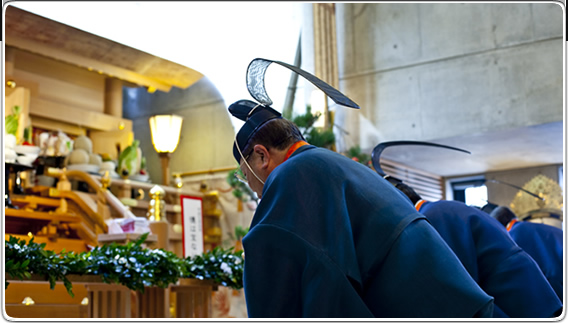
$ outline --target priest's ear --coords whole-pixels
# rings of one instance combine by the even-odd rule
[[[268,150],[264,145],[258,144],[254,146],[254,152],[258,154],[260,156],[258,157],[261,162],[261,168],[268,168],[269,164],[270,156],[270,154]]]

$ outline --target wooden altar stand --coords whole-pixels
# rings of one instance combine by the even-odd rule
[[[31,279],[17,280],[7,280],[12,284],[24,285],[28,288],[19,287],[16,293],[8,293],[6,299],[6,312],[9,316],[21,318],[35,318],[40,317],[63,318],[67,317],[84,318],[202,318],[211,317],[211,294],[218,286],[210,282],[184,278],[179,280],[177,284],[166,288],[152,287],[146,287],[144,293],[133,291],[122,285],[104,283],[99,276],[91,275],[69,275],[68,278],[72,283],[75,298],[67,294],[62,282],[57,282],[55,288],[51,290],[48,282],[37,275],[32,275]],[[33,300],[33,304],[25,305],[20,302],[27,297]]]
[[[180,279],[177,285],[172,285],[171,288],[173,297],[175,297],[175,308],[176,318],[205,318],[212,317],[211,296],[213,291],[217,290],[219,286],[210,282],[193,279]]]

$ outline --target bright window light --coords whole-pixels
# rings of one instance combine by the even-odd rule
[[[487,187],[484,185],[481,186],[471,187],[465,189],[465,204],[469,205],[470,206],[476,206],[481,207],[487,204]]]

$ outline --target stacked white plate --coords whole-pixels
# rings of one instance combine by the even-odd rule
[[[16,161],[20,164],[24,165],[29,166],[35,161],[38,156],[40,151],[40,147],[36,146],[16,145],[14,149],[14,151],[19,155],[16,157]]]
[[[72,164],[66,166],[67,170],[76,170],[83,171],[89,173],[98,173],[100,166],[92,164]]]

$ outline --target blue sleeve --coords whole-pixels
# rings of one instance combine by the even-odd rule
[[[554,291],[542,273],[534,260],[525,252],[520,249],[517,252],[502,260],[497,264],[491,275],[486,278],[484,283],[486,291],[497,299],[499,299],[499,307],[511,317],[522,318],[545,318],[554,317],[562,307],[562,304]]]
[[[248,315],[252,318],[327,317],[373,317],[371,313],[347,278],[325,254],[312,250],[312,246],[296,235],[273,225],[261,225],[254,227],[246,236],[243,242],[245,253],[245,264],[244,275],[245,295]]]
[[[494,297],[495,310],[494,317],[529,318],[541,318],[552,317],[557,310],[562,306],[535,262],[518,246],[500,223],[483,212],[454,201],[440,201],[426,204],[421,210],[428,218],[460,259],[471,275],[485,292]]]
[[[546,224],[525,222],[517,222],[510,231],[510,235],[517,244],[534,259],[562,302],[563,298],[564,277],[563,270],[564,261],[563,256],[563,232],[559,229]]]
[[[552,317],[563,306],[536,262],[523,250],[517,245],[503,228],[484,218],[480,217],[472,219],[472,226],[476,241],[476,246],[478,254],[479,278],[479,284],[487,293],[495,298],[495,304],[511,318],[545,318]]]
[[[471,277],[455,255],[431,225],[424,220],[417,220],[410,224],[401,234],[392,248],[375,278],[367,283],[372,287],[367,290],[366,299],[382,300],[379,304],[380,310],[387,317],[448,318],[485,317],[492,317],[493,309],[493,298],[486,294]]]

